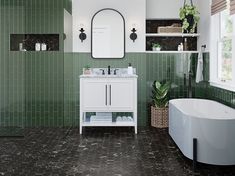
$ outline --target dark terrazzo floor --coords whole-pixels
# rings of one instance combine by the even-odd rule
[[[61,175],[96,176],[150,176],[154,175],[159,176],[183,176],[194,175],[217,176],[235,176],[235,167],[219,167],[199,164],[197,173],[192,173],[192,162],[183,156],[169,136],[167,130],[162,130],[151,128],[145,128],[139,129],[139,133],[136,137],[133,133],[133,129],[127,128],[90,128],[86,130],[83,136],[80,136],[77,129],[44,129],[25,129],[25,138],[0,138],[0,175],[21,175],[25,176],[42,175]]]

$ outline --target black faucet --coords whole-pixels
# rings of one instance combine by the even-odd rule
[[[108,75],[112,74],[111,73],[111,69],[110,68],[112,67],[108,66]]]
[[[117,73],[117,70],[120,70],[118,69],[114,69],[114,75],[118,74]]]

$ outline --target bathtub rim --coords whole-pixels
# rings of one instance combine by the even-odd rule
[[[217,101],[208,99],[194,98],[178,98],[176,99],[171,99],[169,102],[169,106],[170,108],[170,104],[174,105],[180,112],[192,118],[206,119],[211,120],[222,121],[226,120],[227,121],[235,120],[235,116],[234,118],[213,118],[203,117],[194,115],[192,114],[194,113],[190,114],[186,112],[182,111],[182,109],[177,107],[177,106],[174,102],[178,101],[179,100],[199,100],[211,102],[214,102],[220,105],[233,110],[235,111],[235,109],[231,107],[221,103]]]

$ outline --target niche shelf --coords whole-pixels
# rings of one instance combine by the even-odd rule
[[[10,34],[10,51],[35,51],[35,47],[36,43],[38,43],[42,44],[42,43],[46,44],[46,50],[44,51],[59,51],[59,34]]]
[[[149,37],[199,37],[200,35],[201,34],[195,33],[191,34],[183,33],[147,33],[146,36]]]
[[[197,29],[196,28],[196,33],[191,34],[185,33],[181,33],[177,32],[173,33],[161,32],[160,34],[158,28],[161,27],[172,26],[173,24],[177,24],[178,26],[182,26],[182,21],[179,19],[147,19],[146,22],[146,51],[151,53],[156,53],[156,51],[152,51],[152,43],[156,43],[160,44],[162,48],[161,51],[157,51],[157,53],[171,52],[172,53],[185,53],[190,51],[194,51],[197,52],[197,41],[200,34],[197,33]],[[187,39],[187,51],[178,51],[178,46],[180,43],[184,43],[185,39]]]

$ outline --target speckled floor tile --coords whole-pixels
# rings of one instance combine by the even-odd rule
[[[133,134],[133,129],[129,128],[87,128],[82,136],[79,135],[78,129],[39,128],[25,129],[25,138],[0,138],[0,175],[20,175],[24,176],[41,175],[52,176],[56,175],[101,176],[187,176],[191,175],[214,176],[235,176],[235,167],[219,167],[200,164],[196,173],[192,172],[192,162],[184,157],[169,136],[167,129],[144,128],[140,128],[137,136]]]

